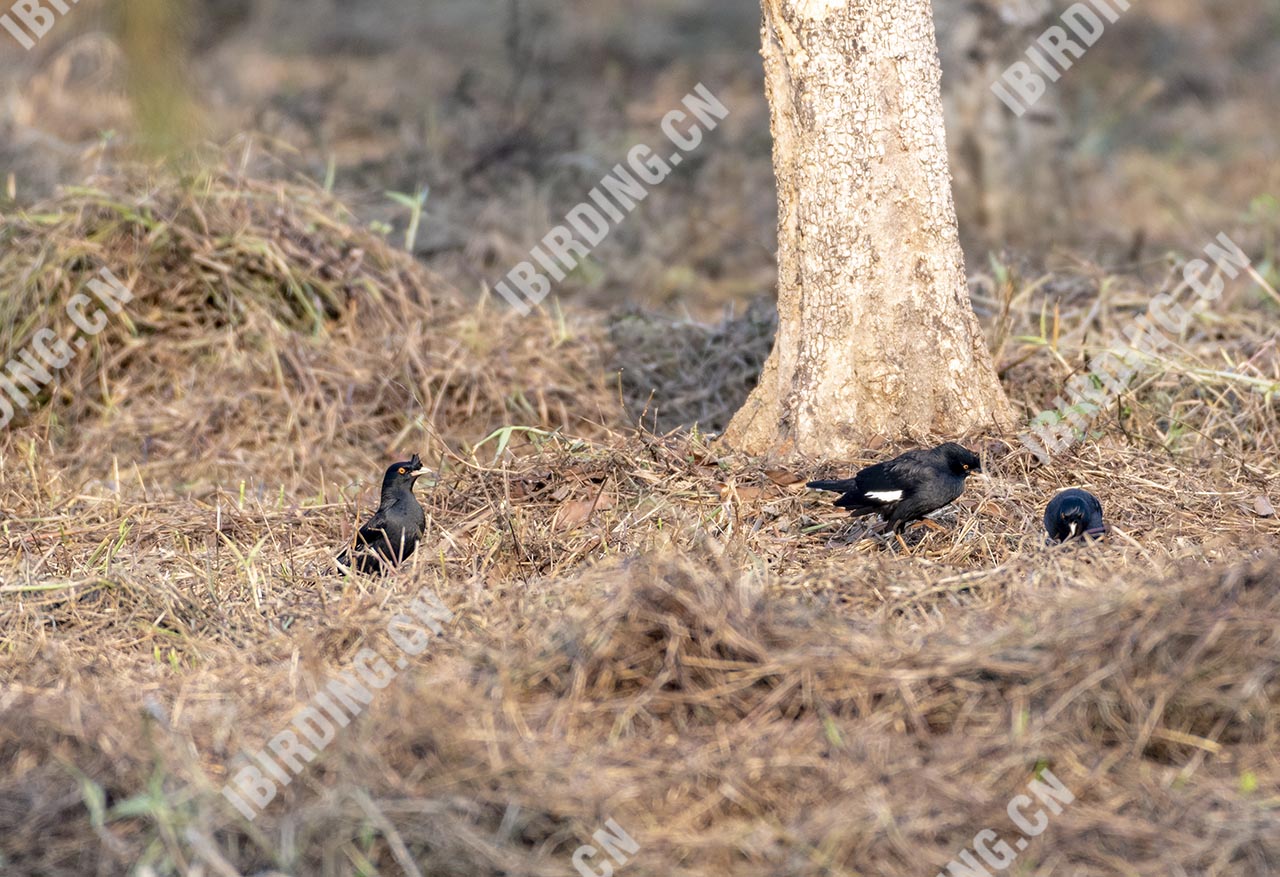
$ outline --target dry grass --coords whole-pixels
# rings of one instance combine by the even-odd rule
[[[1012,440],[978,436],[991,478],[973,482],[939,529],[913,532],[907,552],[872,539],[801,482],[890,454],[888,445],[841,463],[742,459],[692,431],[655,435],[629,425],[646,403],[661,424],[721,421],[768,343],[768,322],[755,313],[709,328],[633,316],[608,328],[583,319],[515,318],[467,304],[377,237],[351,227],[329,197],[305,183],[256,182],[228,168],[179,180],[135,174],[98,179],[0,225],[0,287],[23,291],[5,303],[24,329],[6,338],[5,357],[37,326],[62,326],[61,303],[103,264],[131,286],[134,302],[69,368],[38,410],[0,438],[0,631],[0,853],[7,874],[142,874],[570,874],[572,851],[612,816],[641,843],[624,873],[638,874],[935,874],[985,826],[1010,834],[1004,804],[1046,765],[1079,797],[1018,860],[1024,874],[1261,875],[1280,869],[1280,640],[1280,588],[1276,400],[1257,385],[1279,379],[1275,331],[1260,287],[1240,284],[1097,424],[1098,435],[1041,468]],[[238,753],[263,746],[325,679],[366,646],[395,655],[382,630],[389,615],[421,586],[436,592],[458,619],[250,826],[217,793]],[[1084,271],[1028,281],[997,271],[975,289],[1011,397],[1035,411],[1161,283]],[[412,567],[385,582],[334,577],[329,560],[371,502],[374,478],[389,458],[412,450],[439,463],[440,482],[422,492],[430,532]],[[1114,537],[1094,547],[1045,548],[1038,519],[1053,490],[1086,485],[1103,499]],[[620,388],[607,363],[629,364]]]
[[[940,867],[983,826],[1010,833],[1003,805],[1045,764],[1079,797],[1023,859],[1038,872],[1133,873],[1266,874],[1278,860],[1275,743],[1280,579],[1274,558],[1226,572],[1190,567],[1172,578],[1134,581],[1132,561],[1107,550],[1021,557],[1016,576],[912,597],[934,633],[895,623],[890,612],[830,612],[834,594],[861,595],[871,569],[847,561],[780,577],[764,567],[673,553],[604,562],[574,576],[506,580],[452,575],[425,563],[390,586],[325,581],[307,597],[278,582],[261,605],[215,579],[213,590],[107,585],[10,596],[46,622],[36,633],[19,630],[25,679],[6,697],[4,747],[13,769],[4,788],[8,864],[25,873],[117,872],[140,858],[165,871],[225,859],[245,874],[272,867],[298,873],[361,873],[359,862],[395,869],[397,842],[427,874],[563,874],[572,849],[611,816],[640,841],[634,873],[907,874]],[[365,645],[396,654],[376,633],[400,595],[426,584],[458,613],[459,622],[249,828],[222,804],[216,789],[236,752],[262,746],[324,677]],[[138,638],[147,628],[170,649],[152,657]],[[108,808],[102,826],[91,826],[94,796]]]
[[[135,142],[120,51],[82,2],[32,54],[0,58],[4,72],[32,65],[5,85],[0,217],[0,363],[42,325],[70,332],[62,306],[100,266],[112,269],[136,296],[0,441],[0,874],[11,875],[566,875],[574,849],[613,816],[641,844],[627,875],[931,875],[990,827],[1013,839],[1005,804],[1047,766],[1078,796],[1008,872],[1054,876],[1280,874],[1280,467],[1277,167],[1268,102],[1275,84],[1274,8],[1255,0],[1216,10],[1184,0],[1132,12],[1058,85],[1076,111],[1051,162],[1071,171],[1070,200],[1044,211],[1048,191],[992,191],[1011,205],[1071,216],[1062,226],[1014,227],[999,248],[1037,239],[1082,250],[970,259],[974,299],[1011,400],[1032,417],[1159,293],[1175,290],[1181,261],[1225,229],[1255,258],[1255,269],[1148,367],[1077,448],[1038,468],[1012,437],[977,436],[991,479],[973,481],[938,529],[913,531],[907,552],[873,539],[802,482],[888,456],[899,445],[870,446],[858,461],[744,460],[709,441],[744,396],[771,342],[772,314],[757,308],[709,325],[618,305],[678,306],[700,318],[770,292],[775,218],[755,11],[726,2],[565,4],[502,22],[476,4],[412,4],[384,18],[358,4],[316,16],[274,3],[229,40],[189,59],[214,131],[256,130],[299,148],[285,161],[239,139],[232,155],[175,175],[116,166]],[[560,290],[564,308],[523,320],[475,297],[553,223],[698,80],[733,107],[727,123]],[[218,793],[241,753],[262,748],[324,681],[367,646],[393,657],[385,622],[420,587],[438,594],[457,619],[250,825]],[[383,465],[417,450],[442,474],[422,490],[429,534],[412,567],[383,582],[333,576],[330,557],[369,509]],[[1075,484],[1101,496],[1114,535],[1089,547],[1044,547],[1039,518],[1050,494]],[[398,251],[405,210],[381,193],[433,185],[416,251],[441,277]],[[323,176],[328,164],[353,213],[288,168]],[[92,172],[86,182],[36,206],[20,199]],[[398,227],[388,239],[362,227],[373,218]]]
[[[654,313],[634,310],[615,315],[609,321],[609,340],[617,352],[613,365],[618,369],[622,391],[629,411],[647,428],[660,433],[696,424],[705,431],[721,433],[753,388],[771,348],[777,322],[776,306],[770,301],[756,300],[740,315],[730,311],[716,324],[710,325],[692,320],[673,320]],[[654,396],[661,387],[660,399]]]
[[[310,478],[335,468],[364,473],[371,461],[404,446],[442,453],[431,424],[447,423],[453,441],[476,440],[511,421],[590,434],[594,423],[613,418],[619,402],[600,365],[601,345],[551,320],[519,321],[500,309],[475,308],[375,235],[351,226],[350,217],[325,193],[305,182],[255,182],[238,169],[257,160],[247,144],[234,165],[180,179],[137,172],[93,180],[53,201],[0,220],[0,272],[14,292],[0,303],[15,330],[0,340],[0,358],[9,359],[38,327],[50,326],[69,338],[73,328],[60,308],[100,267],[108,267],[133,292],[133,301],[66,369],[44,412],[25,435],[110,462],[112,452],[161,470],[191,472],[194,461],[214,466],[204,483],[258,483],[272,471],[285,469]],[[282,455],[264,469],[249,457],[265,446]],[[108,470],[100,464],[93,473],[104,480]]]

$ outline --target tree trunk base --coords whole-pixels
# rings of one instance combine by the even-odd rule
[[[779,202],[779,330],[756,389],[725,431],[723,442],[747,453],[849,458],[874,438],[957,436],[979,432],[1008,432],[1014,423],[970,302],[952,199],[940,94],[940,75],[929,0],[828,0],[809,3],[763,0],[762,42]]]

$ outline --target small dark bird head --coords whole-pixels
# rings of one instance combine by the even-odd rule
[[[386,470],[382,486],[382,496],[393,495],[404,490],[411,492],[414,484],[418,477],[430,473],[428,469],[423,466],[419,457],[416,453],[410,460],[393,464]]]
[[[1050,539],[1057,542],[1088,536],[1100,538],[1106,534],[1106,526],[1103,519],[1101,503],[1094,495],[1081,489],[1071,488],[1056,495],[1047,506],[1044,521],[1045,527]]]
[[[935,449],[941,455],[943,460],[953,474],[964,478],[973,473],[982,471],[981,461],[978,455],[966,448],[956,443],[948,442]]]

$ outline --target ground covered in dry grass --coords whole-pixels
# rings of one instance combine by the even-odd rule
[[[0,224],[0,283],[19,330],[3,340],[6,360],[42,325],[67,329],[61,304],[107,265],[135,296],[0,440],[0,679],[0,862],[9,874],[309,874],[560,875],[573,872],[572,854],[612,817],[638,842],[623,874],[936,874],[986,827],[1013,836],[1005,804],[1047,767],[1076,797],[1013,866],[1016,874],[1264,875],[1280,870],[1280,610],[1277,308],[1265,283],[1244,279],[1144,372],[1082,445],[1041,467],[1012,437],[972,436],[988,468],[936,528],[911,533],[907,550],[869,538],[802,482],[892,453],[886,445],[852,461],[758,461],[735,456],[709,438],[746,392],[773,330],[766,310],[708,326],[633,313],[602,321],[556,312],[523,319],[463,299],[380,238],[352,227],[340,206],[313,185],[245,175],[241,164],[182,176],[136,172],[97,178]],[[1010,396],[1030,417],[1166,283],[1167,264],[1123,276],[1067,271],[1028,280],[1004,269],[976,277],[974,294]],[[259,749],[365,647],[395,657],[386,621],[424,587],[455,617],[252,823],[218,793],[243,754]],[[384,581],[335,577],[330,558],[374,500],[381,468],[416,450],[441,473],[421,489],[429,532],[411,567]],[[1054,489],[1081,484],[1101,496],[1114,532],[1098,546],[1045,548],[1038,518]]]

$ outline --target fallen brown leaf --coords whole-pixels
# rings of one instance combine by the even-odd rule
[[[782,486],[787,486],[804,481],[804,479],[794,473],[784,469],[770,469],[765,471],[765,475],[775,484]]]
[[[579,526],[589,520],[594,512],[614,508],[614,497],[608,493],[602,493],[596,498],[574,500],[564,503],[556,513],[554,525],[556,529],[568,529]]]
[[[764,488],[747,486],[737,486],[726,484],[721,486],[720,493],[722,501],[735,497],[741,502],[750,502],[759,499],[765,492]]]

